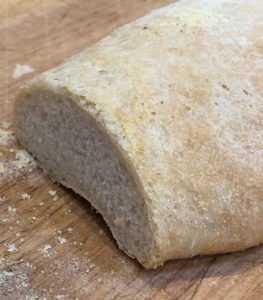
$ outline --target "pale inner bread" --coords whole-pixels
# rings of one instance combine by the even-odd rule
[[[124,160],[110,139],[99,127],[95,120],[81,109],[76,102],[67,95],[45,90],[34,92],[20,100],[22,105],[17,106],[16,117],[16,123],[20,125],[16,129],[22,143],[26,147],[31,149],[32,153],[37,153],[37,159],[39,163],[53,179],[72,189],[90,201],[93,206],[101,213],[109,226],[120,248],[133,257],[137,257],[142,263],[149,255],[153,246],[153,242],[145,203],[132,176],[129,172]]]

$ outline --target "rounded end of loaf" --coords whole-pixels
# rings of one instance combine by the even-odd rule
[[[191,242],[182,235],[180,240],[174,240],[174,237],[161,235],[153,215],[154,209],[140,184],[135,171],[131,163],[116,143],[115,137],[105,130],[99,118],[99,110],[90,114],[81,104],[81,97],[73,94],[67,88],[51,85],[40,77],[30,82],[20,89],[15,101],[14,114],[14,122],[16,134],[20,143],[33,154],[41,167],[46,170],[52,179],[70,188],[88,200],[102,215],[109,227],[119,247],[131,257],[136,259],[147,269],[152,269],[161,266],[166,260],[189,257],[197,255],[220,253],[242,250],[255,245],[253,238],[245,242],[241,239],[229,239],[224,242],[216,242],[214,236],[209,245],[206,241],[206,231],[200,232],[200,241],[193,251],[191,247]],[[166,219],[160,219],[159,224],[166,226]],[[188,229],[182,228],[181,233]],[[165,233],[170,234],[166,229]],[[257,237],[262,233],[258,232]]]
[[[153,253],[157,250],[153,232],[154,228],[149,216],[142,190],[134,179],[136,175],[131,165],[124,157],[111,137],[95,119],[80,106],[80,100],[77,96],[73,95],[65,88],[50,86],[43,80],[37,79],[21,88],[15,99],[14,116],[14,122],[16,134],[19,141],[37,160],[39,164],[50,176],[54,180],[75,191],[89,201],[102,215],[109,227],[119,247],[131,257],[135,258],[147,268],[152,268]]]

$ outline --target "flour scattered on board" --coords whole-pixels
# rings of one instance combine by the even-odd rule
[[[12,175],[17,176],[22,175],[26,171],[30,172],[36,167],[36,163],[34,159],[30,156],[28,152],[22,149],[16,149],[15,142],[16,141],[14,133],[10,128],[10,123],[6,122],[2,122],[0,128],[0,182]]]
[[[47,300],[47,298],[43,298],[35,294],[33,290],[30,287],[29,272],[32,266],[29,262],[25,262],[24,259],[12,262],[9,262],[2,258],[0,258],[0,299],[27,299]]]
[[[26,74],[27,74],[31,73],[35,71],[35,69],[30,66],[26,64],[16,64],[16,65],[13,71],[13,78],[16,79]]]
[[[6,210],[10,213],[15,213],[16,212],[16,208],[12,207],[13,206],[8,206],[8,210]]]
[[[16,244],[6,244],[7,251],[11,253],[17,251],[18,251],[18,250],[15,245]]]
[[[15,138],[14,133],[6,128],[3,127],[4,126],[6,126],[5,122],[3,126],[2,124],[2,127],[4,128],[0,128],[0,146],[7,146],[15,140]]]
[[[23,150],[16,150],[15,158],[16,158],[15,162],[12,162],[15,168],[20,169],[30,164],[32,160],[32,158],[28,153],[27,151]]]
[[[47,244],[43,246],[44,247],[40,249],[41,253],[45,255],[43,256],[46,257],[50,256],[50,251],[52,248],[50,244]]]
[[[16,275],[12,272],[4,271],[0,274],[0,286],[11,278],[15,276]]]
[[[5,175],[1,175],[5,173],[5,168],[3,163],[1,161],[0,164],[0,180],[2,176],[3,176]]]
[[[18,176],[22,174],[22,172],[26,170],[30,172],[36,167],[36,164],[33,158],[24,150],[15,150],[15,158],[13,159],[4,159],[3,162],[1,158],[0,163],[0,181],[11,175],[13,175]]]
[[[54,298],[59,299],[65,299],[66,296],[64,295],[58,295]]]
[[[57,239],[60,244],[64,244],[68,242],[67,241],[65,238],[59,236],[58,238],[57,236]]]
[[[4,121],[2,123],[2,128],[7,129],[11,126],[11,123]]]
[[[110,272],[107,277],[107,272],[103,273],[103,277],[98,276],[101,272],[99,266],[92,261],[94,260],[90,257],[90,254],[85,257],[79,257],[71,254],[63,256],[54,256],[50,261],[51,254],[56,253],[51,245],[47,243],[42,245],[39,251],[44,257],[47,257],[47,263],[40,268],[32,260],[32,264],[27,261],[23,260],[8,262],[0,258],[0,299],[17,299],[19,294],[19,299],[35,299],[39,300],[60,299],[68,299],[68,293],[71,287],[81,290],[82,296],[87,293],[91,292],[97,288],[96,282],[106,284],[110,287],[115,281],[121,279],[116,277],[114,273]],[[53,280],[47,283],[46,281],[48,275]],[[42,286],[38,284],[39,276],[42,281]],[[62,282],[68,283],[68,286],[61,286]],[[51,273],[50,270],[50,262],[52,261]],[[87,285],[88,281],[92,284]],[[82,299],[82,297],[73,299]],[[5,298],[7,294],[9,298]]]
[[[30,200],[31,198],[31,196],[30,195],[26,193],[22,193],[21,195],[21,199],[24,200]]]

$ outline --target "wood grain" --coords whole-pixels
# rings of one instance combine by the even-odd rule
[[[0,146],[0,160],[11,170],[0,182],[0,299],[189,299],[263,299],[263,247],[256,247],[244,252],[225,255],[217,255],[169,262],[156,270],[147,271],[123,254],[117,247],[101,216],[93,210],[89,203],[69,190],[52,183],[37,167],[27,165],[15,170],[12,164],[17,162],[17,154],[21,150],[12,137],[10,143]],[[7,0],[0,2],[0,124],[2,130],[13,131],[3,121],[12,123],[12,104],[15,93],[23,81],[62,62],[66,58],[95,42],[120,25],[145,14],[153,9],[172,2],[168,0],[110,0],[88,0]],[[36,70],[15,80],[12,75],[16,64],[28,64]],[[22,192],[30,195],[30,199],[21,199]],[[49,194],[49,190],[55,190],[59,199]]]

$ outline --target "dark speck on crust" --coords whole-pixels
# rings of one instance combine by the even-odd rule
[[[99,73],[102,74],[107,74],[107,71],[105,70],[100,70]]]
[[[221,84],[222,88],[223,88],[229,91],[229,89],[225,84]]]
[[[243,90],[244,94],[249,95],[249,94],[244,88]]]

